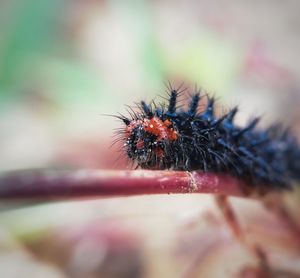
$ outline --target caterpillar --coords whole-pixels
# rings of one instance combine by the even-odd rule
[[[204,96],[200,89],[195,88],[186,109],[178,109],[178,98],[183,92],[182,85],[175,89],[169,81],[167,85],[168,103],[158,105],[153,101],[149,105],[142,101],[138,104],[138,111],[131,109],[129,118],[121,114],[117,116],[126,125],[119,133],[123,142],[123,148],[128,158],[134,162],[139,167],[145,169],[162,170],[166,169],[188,171],[197,170],[206,172],[227,173],[241,179],[254,186],[265,186],[274,190],[290,189],[294,181],[300,181],[300,149],[296,139],[288,129],[283,129],[278,123],[262,130],[256,127],[260,119],[259,117],[253,119],[244,127],[235,126],[234,119],[238,111],[238,107],[234,107],[222,116],[217,117],[215,111],[215,98],[205,95],[207,103],[205,109],[199,111],[200,104]]]

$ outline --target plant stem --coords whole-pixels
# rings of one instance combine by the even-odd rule
[[[198,172],[170,171],[161,171],[139,170],[130,171],[124,170],[115,171],[99,170],[80,170],[66,171],[44,170],[28,170],[24,171],[16,171],[2,174],[0,177],[0,199],[4,200],[11,199],[16,200],[20,199],[27,200],[52,200],[82,198],[128,196],[148,194],[192,193],[204,193],[221,194],[230,196],[249,197],[244,189],[247,185],[241,181],[229,175]]]

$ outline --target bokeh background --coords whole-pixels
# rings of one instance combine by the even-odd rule
[[[44,168],[70,169],[75,168],[117,169],[127,168],[122,159],[115,163],[119,155],[116,148],[109,148],[114,130],[122,124],[106,114],[126,113],[125,105],[142,99],[149,101],[163,94],[165,81],[184,82],[192,87],[195,83],[218,97],[220,107],[240,106],[237,122],[242,125],[252,116],[263,115],[261,127],[278,120],[290,126],[297,136],[300,132],[300,92],[299,83],[300,69],[299,56],[300,34],[299,1],[233,1],[211,0],[163,1],[42,0],[1,0],[0,8],[0,171],[17,169]],[[193,277],[234,277],[245,264],[253,262],[253,258],[238,244],[228,244],[231,235],[222,220],[210,196],[148,196],[141,197],[42,204],[16,208],[6,204],[1,204],[0,221],[0,267],[3,277],[103,277],[181,277],[187,274]],[[205,257],[200,247],[209,239],[220,239],[220,234],[216,234],[216,226],[223,239],[217,255],[206,250]],[[234,204],[245,211],[264,213],[262,208],[249,201],[234,200]],[[229,256],[236,258],[228,262],[225,258]],[[270,245],[276,246],[276,240]]]

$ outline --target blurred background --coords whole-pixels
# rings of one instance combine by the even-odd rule
[[[242,125],[253,116],[263,115],[262,126],[278,121],[290,126],[297,137],[300,132],[300,98],[299,81],[300,72],[299,55],[300,35],[299,0],[268,1],[177,0],[133,1],[72,0],[1,0],[0,6],[0,170],[43,168],[73,169],[80,168],[111,169],[129,168],[122,159],[115,163],[119,155],[116,147],[108,148],[112,141],[113,130],[123,124],[104,114],[127,113],[124,104],[131,104],[135,101],[155,99],[161,101],[158,95],[164,95],[164,81],[183,82],[193,87],[195,83],[218,97],[220,108],[239,105],[238,123]],[[2,203],[0,214],[0,267],[3,277],[62,277],[240,277],[243,267],[256,260],[233,239],[210,196],[148,196],[141,197],[43,204],[13,209]],[[261,206],[249,201],[234,200],[233,204],[245,212],[241,217],[265,240],[268,230],[279,225],[272,217],[266,222],[262,215],[267,214]],[[280,260],[288,259],[300,276],[299,257],[280,253],[287,246],[292,247],[288,235],[279,232],[268,244]],[[252,216],[260,214],[259,220]],[[228,262],[228,256],[235,258]]]

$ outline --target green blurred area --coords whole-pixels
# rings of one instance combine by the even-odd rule
[[[2,20],[1,29],[0,75],[1,93],[2,98],[8,96],[13,97],[22,93],[22,86],[26,80],[33,78],[31,71],[33,70],[32,65],[40,58],[45,58],[55,52],[56,49],[63,48],[65,44],[62,39],[59,29],[63,12],[66,6],[66,1],[55,0],[51,1],[43,0],[39,1],[31,0],[27,0],[21,1],[14,0],[1,3],[1,16]]]
[[[61,0],[46,1],[26,0],[20,1],[3,1],[0,7],[1,23],[0,66],[0,101],[3,102],[22,97],[31,90],[40,90],[60,102],[85,101],[85,97],[92,102],[102,93],[100,85],[104,82],[109,83],[123,73],[118,71],[109,81],[100,75],[106,68],[95,71],[88,62],[87,63],[77,51],[81,40],[77,38],[86,26],[80,26],[80,22],[86,22],[90,19],[83,16],[76,18],[71,17],[76,5],[73,1]],[[214,89],[219,89],[231,80],[237,65],[234,49],[209,34],[201,35],[201,39],[194,36],[188,41],[183,42],[179,53],[170,53],[168,45],[163,45],[159,39],[159,26],[154,26],[155,19],[152,6],[146,1],[128,1],[123,3],[99,1],[92,13],[99,13],[98,24],[107,19],[106,13],[121,13],[120,21],[128,19],[128,22],[116,22],[117,25],[124,24],[136,50],[137,68],[127,68],[134,75],[139,71],[141,80],[137,83],[146,83],[156,87],[160,87],[164,78],[174,75],[190,81],[203,82],[205,86]],[[98,53],[99,57],[110,55],[110,49],[106,49],[106,53]],[[120,35],[111,33],[111,37]],[[84,7],[83,1],[79,9]],[[105,94],[110,96],[112,91]],[[124,46],[118,45],[120,49]]]

